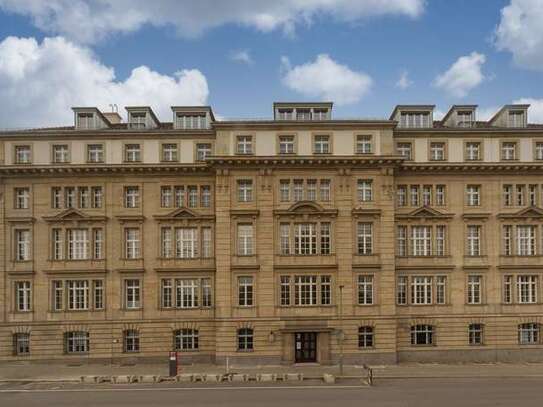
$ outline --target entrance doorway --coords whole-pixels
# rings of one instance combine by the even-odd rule
[[[301,332],[299,333],[295,333],[295,362],[300,363],[317,362],[317,333],[313,332]]]

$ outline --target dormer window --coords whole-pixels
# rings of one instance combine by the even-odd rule
[[[187,114],[185,113],[182,114],[178,113],[177,116],[177,128],[186,129],[208,129],[206,114],[204,113]]]
[[[132,129],[145,129],[146,127],[146,113],[144,112],[131,112],[130,115],[130,120],[129,127]]]
[[[508,112],[508,127],[516,128],[525,127],[524,111],[518,110],[513,110]]]
[[[457,121],[456,123],[457,127],[466,127],[464,128],[472,127],[474,121],[473,116],[473,112],[471,111],[458,111],[457,114]]]
[[[311,120],[311,110],[309,109],[300,109],[299,107],[296,111],[296,120],[300,120],[303,121],[307,120]]]
[[[86,113],[78,113],[77,117],[78,119],[77,127],[80,129],[95,129],[94,113],[88,112],[84,112]]]
[[[315,108],[313,111],[313,120],[327,120],[328,116],[328,109],[321,109]]]
[[[293,109],[278,109],[278,120],[293,120]]]
[[[17,145],[19,146],[15,146],[15,160],[16,164],[30,164],[31,162],[31,149],[30,145]]]
[[[429,112],[401,112],[400,119],[400,127],[407,128],[426,128],[431,127],[430,122],[430,116]]]

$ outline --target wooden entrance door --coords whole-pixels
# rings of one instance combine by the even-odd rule
[[[300,363],[317,362],[317,333],[313,332],[301,332],[299,333],[295,333],[295,362]]]

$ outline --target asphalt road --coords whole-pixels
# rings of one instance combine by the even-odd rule
[[[198,386],[184,387],[171,385],[148,387],[134,385],[122,388],[72,385],[68,386],[50,385],[45,386],[25,385],[9,385],[0,387],[0,406],[5,407],[15,406],[20,407],[47,406],[61,407],[130,406],[159,406],[163,407],[178,406],[203,407],[217,406],[254,407],[299,407],[303,406],[320,407],[340,406],[413,407],[437,406],[441,407],[492,406],[521,406],[526,407],[543,405],[543,379],[403,379],[401,380],[383,380],[372,387],[361,387],[354,385],[337,385],[333,386],[315,385],[292,386],[278,385],[271,387],[254,385],[234,386]]]

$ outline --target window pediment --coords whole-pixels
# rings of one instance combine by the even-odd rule
[[[210,220],[214,219],[214,215],[204,215],[200,214],[195,211],[185,207],[181,207],[164,215],[155,215],[154,218],[158,220],[174,221],[177,220]]]
[[[426,206],[418,208],[407,214],[402,214],[396,215],[396,218],[401,219],[412,219],[422,218],[429,219],[427,218],[434,219],[449,219],[453,217],[453,214],[444,213],[437,210],[433,208]]]
[[[536,218],[543,219],[543,209],[538,207],[533,206],[531,207],[525,208],[515,213],[503,213],[496,216],[501,219],[519,219]]]
[[[108,218],[105,216],[91,216],[83,212],[76,209],[70,208],[72,209],[67,209],[53,216],[44,216],[43,219],[48,222],[61,222],[84,221],[104,221]]]
[[[273,214],[278,215],[318,215],[337,216],[337,209],[326,209],[318,203],[311,201],[300,201],[295,203],[285,210],[275,210]]]

